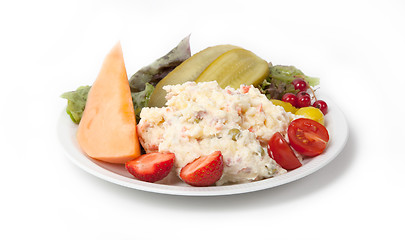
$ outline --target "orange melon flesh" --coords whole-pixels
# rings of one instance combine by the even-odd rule
[[[117,43],[106,57],[99,74],[96,80],[89,91],[88,97],[83,115],[78,127],[77,136],[78,143],[83,151],[90,157],[99,160],[112,163],[124,163],[129,160],[133,159],[140,155],[140,148],[136,128],[136,123],[130,89],[120,43]]]

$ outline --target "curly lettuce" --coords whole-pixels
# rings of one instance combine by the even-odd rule
[[[132,75],[129,81],[131,91],[137,92],[145,90],[145,83],[148,83],[154,86],[169,73],[175,68],[190,57],[191,57],[190,43],[189,42],[190,35],[182,40],[178,45],[165,55],[156,60],[152,63],[142,68]]]
[[[73,122],[77,124],[80,122],[86,104],[88,93],[91,87],[89,86],[81,86],[74,91],[66,92],[61,95],[61,97],[67,99],[67,104],[66,111],[67,113],[70,117]]]
[[[62,94],[61,97],[67,99],[68,103],[66,109],[67,114],[68,114],[73,122],[77,124],[79,123],[82,117],[85,107],[89,91],[91,87],[89,86],[80,86],[76,91],[72,91]],[[154,89],[152,85],[146,82],[144,91],[136,92],[131,92],[132,99],[134,111],[137,121],[139,123],[141,109],[148,106],[150,97]]]
[[[261,93],[265,94],[268,99],[276,99],[280,100],[284,94],[289,93],[297,94],[299,90],[295,90],[293,84],[291,84],[294,79],[298,78],[302,78],[307,81],[310,86],[314,86],[318,85],[320,81],[319,78],[311,77],[307,76],[300,70],[293,66],[276,65],[274,66],[270,65],[270,71],[269,75],[258,87]]]
[[[140,118],[140,113],[142,109],[142,108],[147,107],[150,99],[150,97],[154,89],[154,86],[148,83],[145,84],[145,88],[143,91],[137,92],[133,92],[131,93],[134,110],[136,117],[136,121],[139,122]]]
[[[259,89],[261,93],[265,94],[268,99],[276,99],[281,100],[284,94],[288,93],[292,93],[294,94],[298,93],[297,89],[296,91],[293,85],[287,82],[281,80],[275,79],[268,77],[259,85],[258,84],[258,89]]]
[[[304,79],[308,82],[310,86],[315,86],[319,84],[319,78],[311,77],[307,76],[300,70],[293,66],[276,65],[274,66],[270,66],[270,72],[269,77],[275,79],[290,83],[294,80],[294,79],[299,77]]]

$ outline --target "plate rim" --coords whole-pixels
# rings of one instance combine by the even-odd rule
[[[324,167],[338,156],[344,148],[348,139],[349,134],[349,130],[346,118],[338,106],[331,99],[321,96],[329,104],[329,111],[325,118],[327,123],[333,119],[335,122],[333,129],[339,128],[339,134],[340,138],[336,139],[337,133],[332,131],[329,145],[333,142],[333,149],[329,146],[325,152],[319,156],[310,160],[300,168],[275,177],[252,182],[220,186],[199,187],[185,186],[178,186],[145,182],[132,178],[127,177],[111,171],[95,163],[96,160],[91,159],[83,153],[77,143],[70,141],[71,137],[66,137],[73,135],[72,130],[77,129],[77,124],[73,123],[64,109],[58,118],[57,127],[57,132],[59,143],[66,157],[77,166],[88,173],[109,182],[126,187],[138,190],[163,194],[189,196],[217,196],[238,194],[252,192],[280,186],[300,179],[313,173]],[[330,130],[330,125],[327,130]],[[335,124],[339,120],[337,125]]]

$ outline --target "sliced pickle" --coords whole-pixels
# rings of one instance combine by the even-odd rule
[[[242,84],[255,86],[262,82],[269,74],[269,67],[267,62],[250,51],[241,48],[237,48],[226,52],[220,56],[207,67],[195,81],[198,82],[217,81],[222,88],[229,86],[236,89]]]
[[[188,81],[194,81],[212,62],[224,53],[233,49],[238,49],[239,47],[231,45],[218,45],[211,47],[207,48],[195,54],[178,66],[157,84],[150,98],[148,106],[151,107],[163,107],[166,102],[165,95],[166,97],[166,92],[163,88],[163,86],[168,85],[182,84]]]

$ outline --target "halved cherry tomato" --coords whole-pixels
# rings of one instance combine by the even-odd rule
[[[313,157],[318,155],[322,153],[325,149],[329,140],[329,135],[327,129],[321,124],[313,120],[304,118],[300,118],[291,122],[288,128],[288,137],[291,145],[295,150],[301,154],[306,156]]]
[[[276,132],[269,141],[268,146],[268,150],[270,157],[271,157],[283,168],[287,170],[292,170],[302,166],[302,165],[298,159],[289,145],[283,137],[279,132]]]

